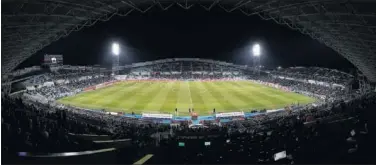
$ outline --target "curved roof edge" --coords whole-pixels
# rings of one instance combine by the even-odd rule
[[[125,16],[134,11],[144,13],[155,7],[167,10],[175,5],[185,9],[189,9],[196,5],[209,11],[214,7],[218,7],[229,13],[237,11],[249,16],[257,15],[264,20],[272,20],[278,24],[283,25],[307,35],[331,48],[346,58],[353,64],[371,81],[376,82],[376,2],[369,0],[348,0],[344,1],[330,0],[291,0],[287,1],[269,0],[234,0],[230,1],[210,0],[155,0],[151,1],[121,0],[107,1],[103,0],[91,1],[74,0],[66,1],[46,1],[34,0],[24,1],[2,0],[2,16],[2,73],[8,73],[29,57],[53,42],[70,34],[71,32],[95,25],[98,21],[109,21],[114,15]]]

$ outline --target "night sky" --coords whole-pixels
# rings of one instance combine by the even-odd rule
[[[77,65],[89,65],[98,64],[108,67],[111,63],[111,43],[115,41],[121,43],[121,65],[144,61],[178,57],[204,58],[232,62],[238,64],[245,64],[252,65],[251,52],[251,44],[260,43],[262,50],[261,64],[267,67],[310,66],[319,66],[347,71],[354,66],[333,50],[307,36],[271,21],[265,21],[257,16],[248,17],[239,12],[227,13],[218,7],[214,8],[209,12],[198,6],[186,11],[179,7],[173,7],[166,11],[156,8],[144,14],[135,12],[125,17],[113,17],[109,22],[99,22],[93,26],[74,33],[46,47],[24,62],[20,67],[40,65],[44,54],[63,54],[64,64]]]

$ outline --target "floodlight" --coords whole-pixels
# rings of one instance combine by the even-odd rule
[[[117,56],[120,54],[120,47],[118,43],[113,43],[112,46],[112,53]]]
[[[260,56],[261,52],[261,49],[259,44],[255,44],[252,49],[253,55],[254,56]]]

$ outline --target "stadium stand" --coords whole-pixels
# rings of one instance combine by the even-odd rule
[[[94,85],[102,84],[116,79],[109,74],[90,67],[78,67],[68,66],[64,69],[56,68],[47,71],[39,67],[26,68],[10,73],[27,59],[40,50],[61,38],[102,21],[106,21],[115,16],[126,16],[131,13],[161,10],[168,10],[172,5],[185,9],[201,8],[207,11],[222,9],[229,13],[242,13],[248,16],[257,15],[263,20],[269,20],[309,36],[331,48],[347,59],[362,72],[369,81],[376,82],[375,2],[366,0],[342,1],[293,0],[287,1],[268,0],[262,1],[235,0],[231,1],[172,1],[168,0],[138,1],[83,1],[79,0],[59,1],[4,1],[2,11],[3,47],[2,54],[2,163],[23,163],[28,162],[36,164],[82,163],[93,164],[129,164],[144,156],[148,156],[148,161],[138,161],[146,164],[199,163],[233,164],[237,163],[251,164],[255,163],[274,164],[305,164],[322,163],[367,164],[376,162],[374,154],[375,132],[376,87],[356,90],[348,87],[349,80],[358,77],[327,69],[319,68],[287,68],[254,75],[246,67],[210,60],[192,59],[170,59],[134,64],[122,68],[122,81],[132,80],[153,79],[161,80],[180,79],[188,80],[195,79],[207,80],[218,79],[244,79],[283,89],[289,90],[318,98],[321,102],[314,105],[293,105],[284,111],[278,112],[267,110],[251,110],[251,114],[259,114],[249,118],[243,117],[224,117],[223,120],[242,119],[226,123],[219,120],[201,122],[202,127],[190,127],[192,121],[178,120],[169,125],[149,120],[140,120],[129,114],[114,115],[103,110],[83,109],[55,104],[55,99],[87,90],[95,89]],[[123,148],[96,148],[92,141],[131,139],[131,145]],[[239,69],[248,71],[242,73]]]
[[[288,68],[284,68],[276,70],[273,71],[272,74],[276,74],[280,76],[288,76],[305,80],[309,79],[330,83],[335,83],[344,85],[350,80],[354,78],[354,76],[350,74],[340,71],[332,69],[316,67],[292,67]]]
[[[47,163],[67,162],[106,163],[131,163],[148,154],[152,154],[144,164],[161,164],[183,163],[187,164],[212,163],[224,164],[235,163],[359,163],[368,163],[375,160],[372,154],[375,136],[375,121],[376,95],[374,91],[363,93],[353,91],[349,94],[341,86],[325,85],[316,82],[325,80],[317,77],[324,77],[332,75],[328,84],[339,83],[350,77],[343,78],[344,73],[331,71],[327,69],[298,69],[296,76],[292,73],[288,79],[284,71],[263,72],[259,74],[253,74],[245,68],[201,62],[178,62],[174,61],[170,63],[159,63],[155,65],[137,66],[128,69],[122,81],[138,79],[169,80],[173,79],[194,80],[236,79],[253,81],[282,89],[287,88],[293,91],[319,98],[320,102],[315,105],[293,105],[284,111],[256,110],[246,113],[259,114],[253,117],[225,116],[211,120],[204,120],[200,123],[193,126],[190,120],[175,120],[170,124],[162,123],[166,118],[155,120],[151,118],[145,120],[137,119],[135,114],[112,114],[104,110],[83,109],[75,107],[56,104],[54,100],[66,96],[73,95],[85,90],[91,90],[90,87],[113,82],[118,80],[108,72],[96,72],[87,68],[83,70],[60,70],[33,77],[34,88],[29,87],[22,95],[10,95],[2,92],[2,154],[8,163],[20,162]],[[304,74],[315,82],[301,81]],[[292,68],[289,73],[297,70]],[[314,71],[315,77],[310,76]],[[221,122],[226,120],[231,122]]]

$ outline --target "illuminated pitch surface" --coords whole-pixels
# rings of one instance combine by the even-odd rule
[[[137,115],[143,112],[148,113],[175,113],[175,108],[178,108],[179,116],[184,115],[188,115],[188,109],[193,108],[200,115],[206,115],[211,114],[214,108],[219,112],[249,111],[255,109],[271,109],[282,108],[293,103],[305,104],[313,102],[315,99],[302,95],[284,91],[262,85],[247,81],[217,81],[213,82],[191,81],[153,81],[149,82],[145,81],[142,82],[131,81],[127,82],[121,82],[111,86],[93,91],[81,93],[74,96],[63,98],[58,101],[62,103],[84,108],[103,109],[114,112],[122,111],[123,112],[135,112]]]

